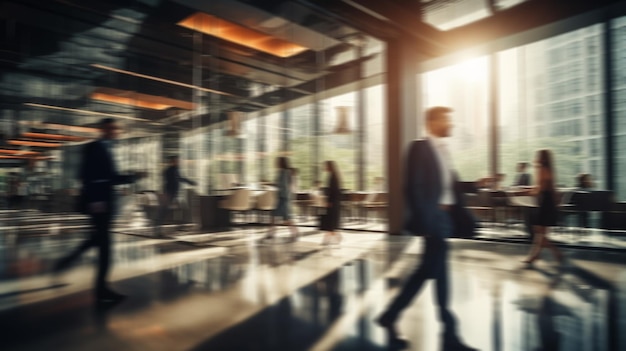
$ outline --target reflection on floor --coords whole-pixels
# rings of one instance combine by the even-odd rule
[[[51,262],[83,238],[87,228],[83,217],[56,218],[36,213],[21,213],[19,218],[1,213],[0,256],[0,350],[359,350],[387,350],[385,334],[373,321],[419,261],[421,253],[421,238],[391,237],[375,232],[344,231],[341,246],[321,247],[322,235],[313,228],[301,228],[302,238],[296,243],[287,242],[288,230],[278,230],[279,239],[272,243],[258,243],[265,229],[249,228],[223,233],[199,233],[187,227],[166,239],[142,237],[142,229],[127,223],[118,224],[115,237],[114,287],[130,296],[118,306],[98,306],[93,304],[89,288],[92,281],[94,252],[87,256],[68,273],[55,278],[48,273]],[[626,257],[616,252],[566,249],[570,264],[564,269],[558,269],[547,254],[534,270],[523,270],[518,263],[528,249],[528,245],[470,240],[451,240],[452,306],[460,321],[460,334],[467,343],[481,350],[626,350]],[[402,316],[398,327],[411,343],[410,350],[440,350],[440,335],[431,283]]]

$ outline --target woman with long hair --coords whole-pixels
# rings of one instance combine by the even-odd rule
[[[320,223],[320,230],[325,232],[322,245],[328,245],[333,241],[338,244],[342,239],[341,234],[337,233],[336,231],[339,226],[341,205],[341,183],[339,173],[335,161],[324,161],[325,170],[328,172],[328,183],[325,189],[326,205],[326,212],[321,216]]]
[[[537,197],[537,210],[533,219],[534,233],[535,233],[532,247],[527,258],[522,261],[526,267],[530,267],[534,261],[538,258],[543,247],[547,248],[551,250],[555,258],[562,264],[563,262],[563,255],[553,242],[547,238],[548,227],[555,226],[558,218],[557,195],[555,187],[555,175],[552,154],[548,149],[542,149],[537,152],[536,165],[536,187],[530,192]]]
[[[277,205],[272,214],[271,224],[266,239],[270,239],[274,237],[275,233],[275,221],[276,217],[282,218],[282,224],[289,226],[291,233],[291,237],[292,241],[297,241],[299,234],[291,218],[292,179],[293,172],[289,165],[289,159],[285,156],[276,158],[276,166],[278,169],[278,173],[276,183],[278,190]]]

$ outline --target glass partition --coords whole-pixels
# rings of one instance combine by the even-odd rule
[[[523,46],[497,53],[498,75],[498,129],[500,142],[498,148],[500,171],[509,175],[514,175],[517,162],[533,162],[538,149],[549,149],[553,151],[556,166],[557,184],[564,187],[576,186],[576,177],[581,173],[591,174],[597,189],[604,189],[605,171],[604,119],[603,106],[604,87],[602,72],[603,48],[602,39],[603,35],[602,24],[589,27]]]
[[[453,162],[462,180],[475,180],[489,175],[488,146],[489,135],[488,92],[489,74],[488,57],[480,57],[446,67],[421,74],[423,98],[425,108],[436,106],[446,106],[455,110],[452,114],[454,127],[452,131],[453,136],[449,140]]]

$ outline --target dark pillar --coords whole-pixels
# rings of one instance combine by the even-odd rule
[[[386,144],[387,167],[386,172],[389,196],[388,201],[389,234],[400,234],[402,229],[404,216],[403,175],[405,149],[409,142],[418,136],[418,130],[423,125],[418,120],[422,121],[421,111],[417,110],[421,103],[421,94],[417,81],[419,56],[410,39],[402,37],[388,41],[387,54],[387,115]]]

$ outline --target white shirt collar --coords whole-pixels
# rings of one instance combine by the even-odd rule
[[[443,145],[447,145],[447,141],[446,138],[436,136],[429,133],[427,135],[427,139],[429,139],[437,146]]]

